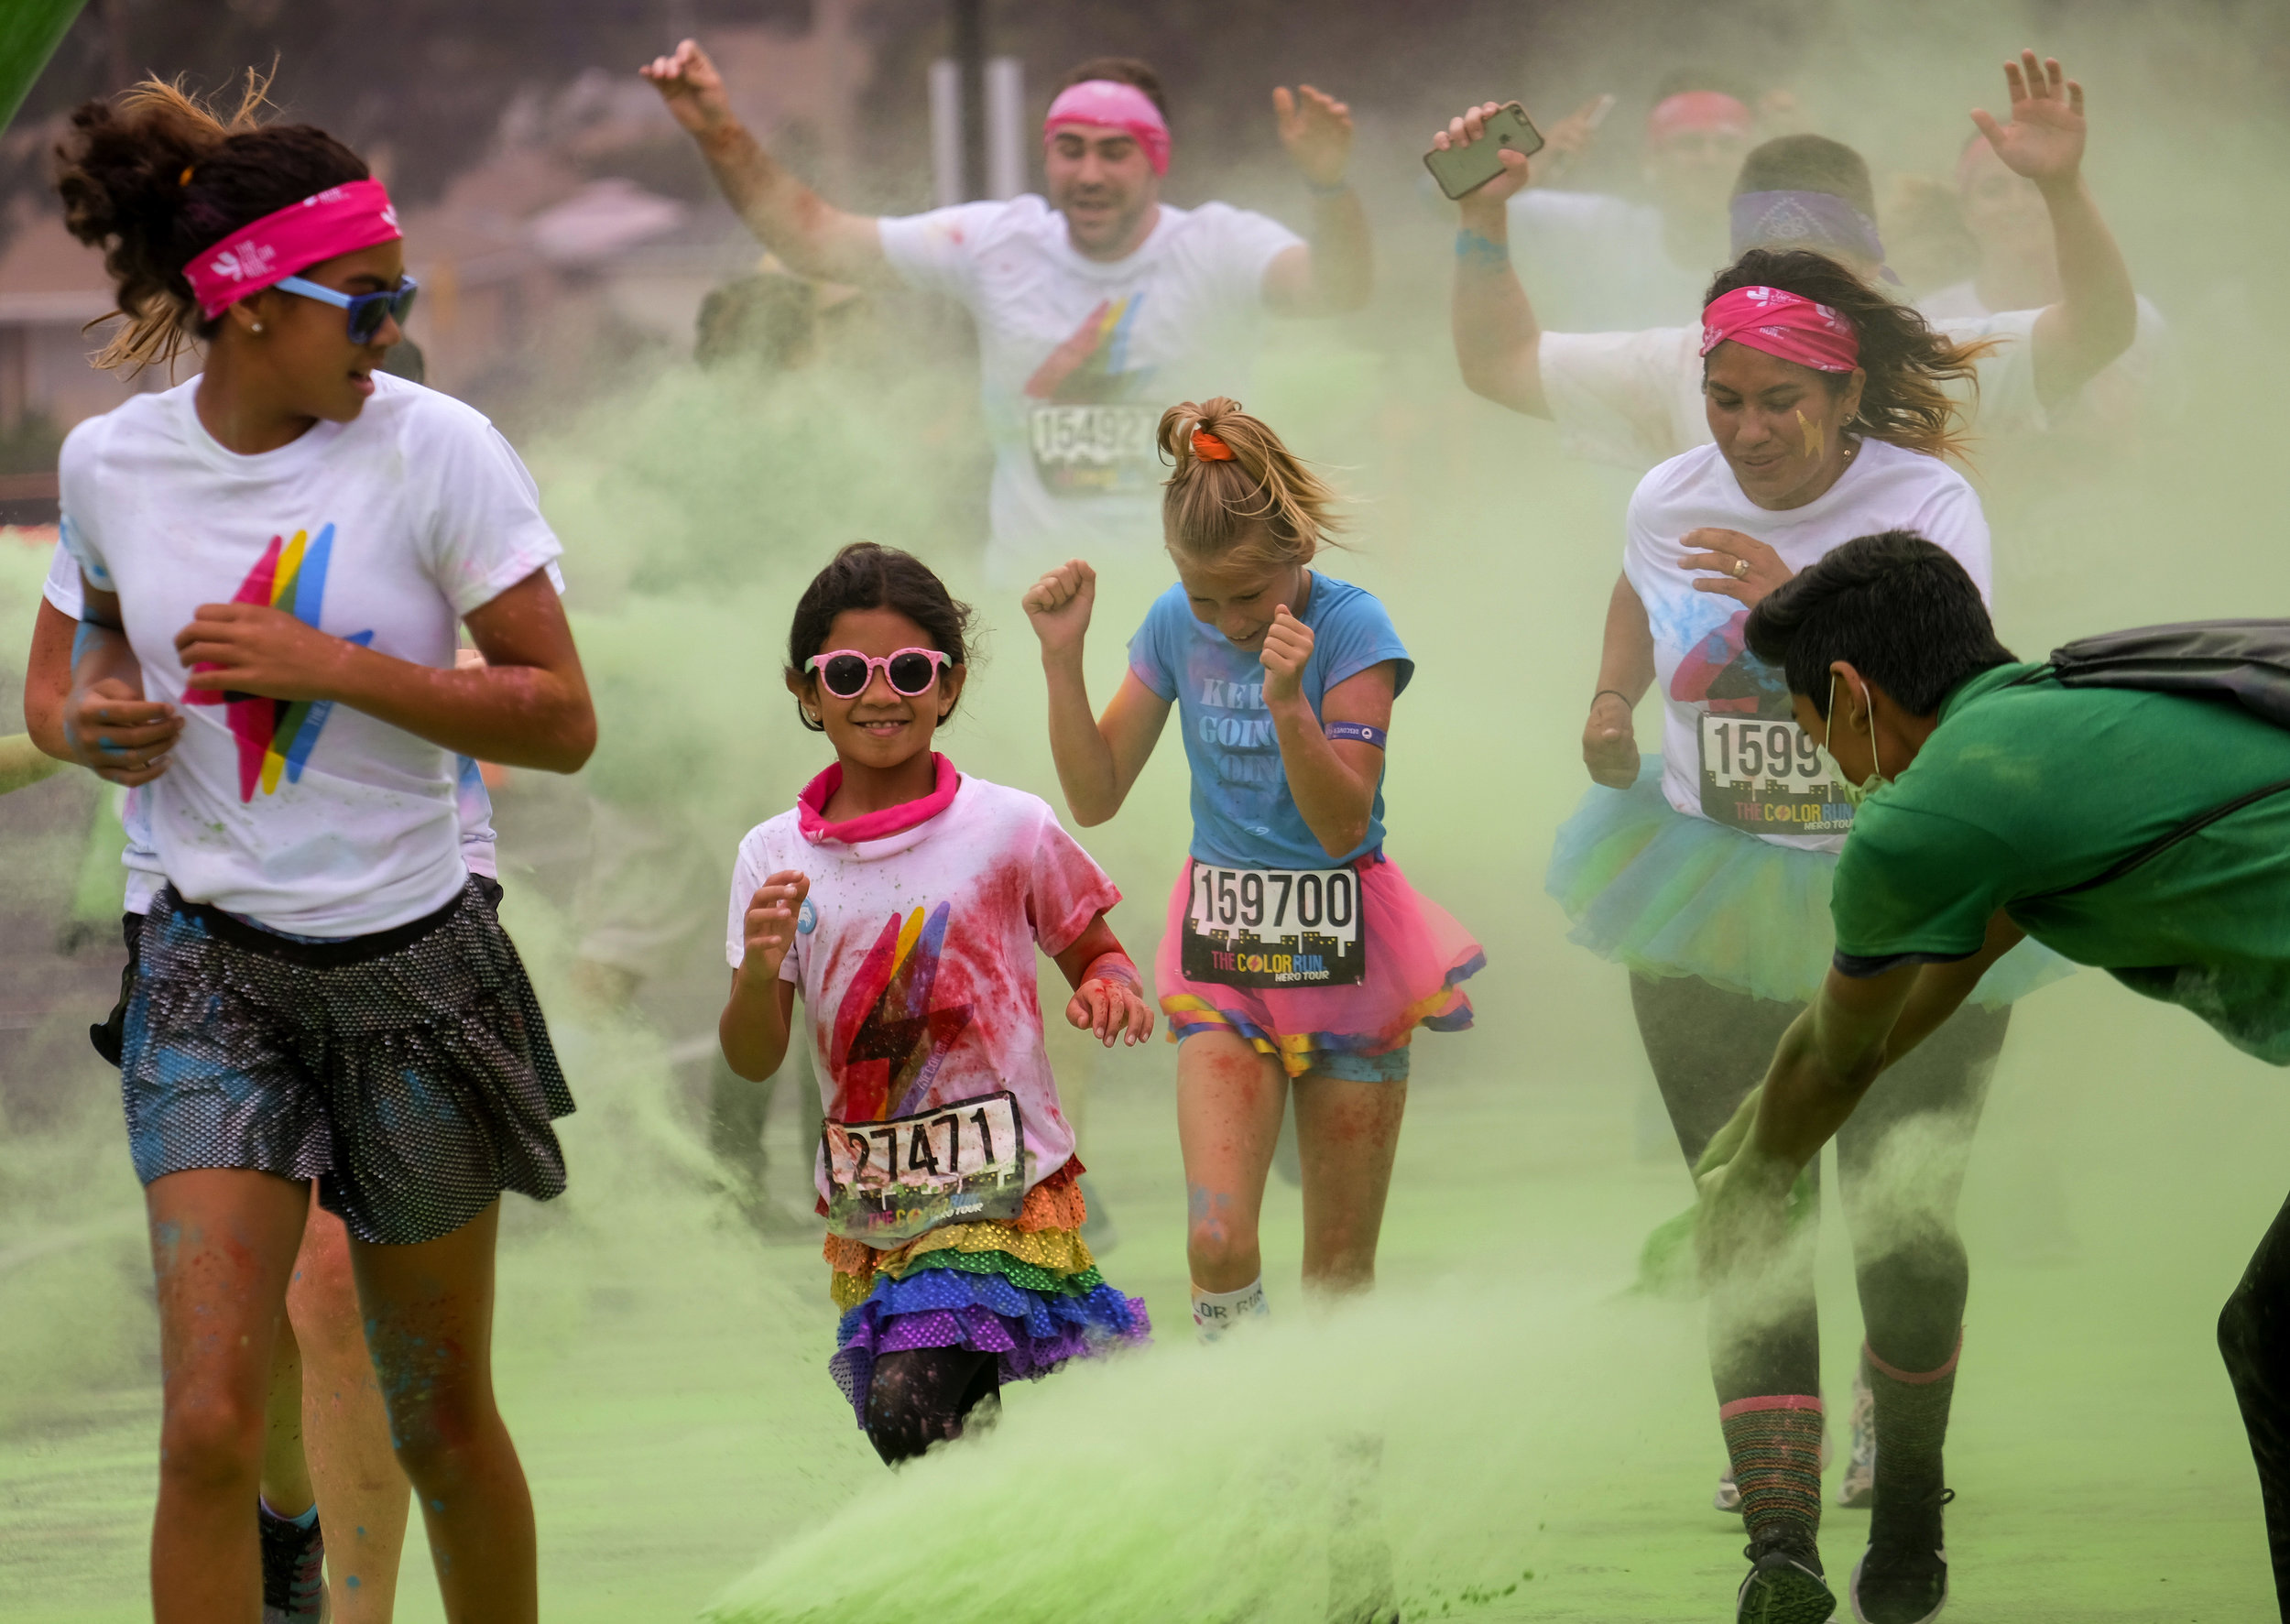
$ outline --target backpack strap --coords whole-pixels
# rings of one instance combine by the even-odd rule
[[[2157,840],[2132,852],[2099,874],[2082,882],[2012,899],[2006,908],[2023,903],[2047,901],[2088,891],[2121,877],[2214,823],[2254,803],[2290,790],[2290,779],[2259,787],[2200,815]]]

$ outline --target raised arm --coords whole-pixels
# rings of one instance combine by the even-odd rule
[[[896,282],[884,256],[876,218],[836,210],[773,159],[733,113],[719,71],[695,41],[686,38],[672,51],[638,71],[656,89],[677,123],[692,136],[727,201],[756,236],[798,275],[835,281],[882,286]]]
[[[1116,814],[1150,756],[1171,707],[1130,670],[1101,718],[1091,714],[1084,670],[1084,643],[1094,604],[1095,572],[1085,561],[1074,560],[1041,578],[1023,597],[1023,607],[1041,642],[1048,690],[1050,731],[1053,759],[1070,813],[1083,827],[1104,823]]]
[[[1283,86],[1272,93],[1281,137],[1311,192],[1313,221],[1308,245],[1286,249],[1266,269],[1264,289],[1268,308],[1282,315],[1332,315],[1360,310],[1368,304],[1373,289],[1372,239],[1365,210],[1345,177],[1354,132],[1349,106],[1306,84],[1292,93]]]
[[[2056,59],[2039,60],[2031,49],[2003,69],[2011,98],[2011,123],[2003,125],[1985,111],[1974,111],[1972,118],[2005,166],[2037,184],[2052,221],[2062,299],[2039,313],[2032,341],[2037,397],[2048,407],[2065,402],[2128,349],[2137,333],[2137,303],[2128,267],[2080,172],[2086,140],[2083,87],[2066,77]]]
[[[1505,170],[1461,199],[1452,309],[1453,341],[1464,381],[1473,392],[1527,415],[1551,417],[1541,376],[1539,352],[1541,330],[1528,297],[1512,267],[1508,242],[1508,202],[1528,183],[1529,159],[1507,149],[1500,156]],[[1434,136],[1434,146],[1442,149],[1471,146],[1485,137],[1485,120],[1501,105],[1491,102],[1471,108]]]
[[[1582,748],[1585,763],[1594,781],[1611,789],[1628,789],[1635,782],[1641,766],[1633,725],[1633,711],[1655,676],[1652,638],[1645,608],[1625,574],[1618,574],[1607,614],[1598,683],[1585,727]]]

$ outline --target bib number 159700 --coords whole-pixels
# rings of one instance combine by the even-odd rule
[[[1187,978],[1225,986],[1262,987],[1358,985],[1365,973],[1360,877],[1350,867],[1314,870],[1234,868],[1194,862],[1182,948],[1182,966]]]

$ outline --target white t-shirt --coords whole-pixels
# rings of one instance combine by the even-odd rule
[[[997,573],[1021,574],[1032,562],[1096,548],[1139,552],[1161,548],[1160,483],[1165,474],[1153,445],[1160,413],[1180,401],[1224,395],[1245,399],[1265,322],[1263,278],[1273,259],[1303,240],[1270,217],[1212,202],[1189,211],[1161,204],[1158,223],[1137,252],[1117,262],[1092,261],[1072,247],[1064,217],[1030,193],[1007,202],[983,202],[878,222],[888,263],[908,285],[951,297],[970,311],[978,330],[983,410],[997,459],[989,504]]]
[[[1512,259],[1539,319],[1549,329],[1574,333],[1647,328],[1695,309],[1722,263],[1684,268],[1671,259],[1659,209],[1606,194],[1530,188],[1511,197],[1507,207]]]
[[[807,875],[811,886],[780,978],[798,986],[826,1117],[839,1122],[882,1121],[1009,1089],[1022,1114],[1029,1188],[1063,1165],[1074,1152],[1074,1133],[1063,1115],[1046,1050],[1036,989],[1036,948],[1053,955],[1077,941],[1095,917],[1118,901],[1120,893],[1038,797],[965,775],[947,808],[911,830],[854,845],[806,839],[793,809],[755,828],[740,842],[731,890],[726,954],[735,969],[745,960],[745,912],[755,891],[772,873],[791,869]],[[828,1194],[823,1165],[816,1172],[821,1195]]]
[[[1710,440],[1702,390],[1701,328],[1695,326],[1610,332],[1543,332],[1538,357],[1544,392],[1565,450],[1587,460],[1643,471]],[[2047,420],[2035,390],[2032,340],[2036,311],[1933,321],[1934,327],[1958,343],[1995,337],[2005,342],[1976,366],[1977,399],[1968,383],[1957,387],[1974,413],[1972,427],[1978,435],[1995,436],[2042,430]]]
[[[481,414],[448,397],[379,373],[374,396],[348,424],[321,422],[286,447],[250,457],[225,451],[199,423],[192,399],[198,380],[131,400],[75,428],[60,463],[63,540],[93,583],[116,594],[147,697],[178,704],[187,722],[168,771],[141,795],[153,850],[180,894],[294,934],[337,938],[383,932],[440,909],[463,884],[457,762],[452,753],[349,707],[187,692],[173,638],[202,603],[270,603],[328,632],[416,664],[452,668],[458,620],[550,563],[562,550],[539,510],[536,487],[514,452]]]
[[[1796,572],[1848,540],[1890,529],[1913,529],[1961,561],[1986,601],[1991,591],[1990,538],[1979,498],[1964,478],[1939,459],[1866,440],[1834,487],[1804,507],[1776,512],[1751,504],[1715,444],[1696,448],[1663,463],[1641,480],[1627,510],[1624,572],[1647,610],[1663,710],[1663,795],[1674,810],[1787,845],[1839,850],[1852,812],[1796,724],[1783,673],[1745,650],[1743,634],[1749,610],[1729,595],[1696,590],[1694,581],[1710,577],[1683,569],[1685,534],[1705,526],[1735,529],[1772,546]],[[1777,757],[1788,758],[1780,778],[1768,773]],[[1781,828],[1811,830],[1808,834],[1774,834]]]
[[[497,877],[496,836],[491,823],[492,804],[478,765],[471,757],[456,757],[456,806],[463,866],[471,872],[489,878]],[[126,871],[124,913],[147,913],[151,899],[166,879],[157,851],[151,845],[148,825],[137,788],[125,790],[119,813],[128,840],[121,860]],[[80,619],[84,602],[80,569],[68,550],[59,542],[44,588],[44,596],[55,608],[74,620]],[[559,567],[553,561],[545,567],[561,594],[565,588]]]
[[[2161,312],[2145,296],[2136,296],[2137,322],[2133,341],[2124,353],[2087,384],[2070,407],[2052,414],[2056,431],[2085,440],[2103,442],[2134,435],[2142,422],[2167,419],[2184,404],[2185,383],[2177,341]],[[1929,293],[1918,300],[1918,307],[1931,321],[1980,319],[1993,314],[1979,296],[1976,281],[1968,279]]]

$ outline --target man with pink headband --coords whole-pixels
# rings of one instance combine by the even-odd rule
[[[1711,276],[1728,261],[1728,200],[1734,178],[1758,134],[1748,87],[1689,68],[1664,76],[1645,123],[1640,165],[1642,199],[1544,186],[1546,158],[1539,153],[1533,164],[1537,184],[1512,196],[1508,208],[1513,258],[1538,313],[1557,331],[1599,332],[1640,328],[1675,319],[1677,311],[1692,308]],[[1587,148],[1611,98],[1602,97],[1546,129],[1546,155],[1562,162]]]
[[[642,70],[707,158],[724,192],[758,236],[798,273],[856,284],[902,285],[950,297],[971,311],[979,337],[984,411],[995,451],[989,566],[996,578],[1030,581],[1049,564],[1088,550],[1100,559],[1158,550],[1161,540],[1154,431],[1161,411],[1182,399],[1245,394],[1266,315],[1336,314],[1363,307],[1371,290],[1371,244],[1365,213],[1345,179],[1353,132],[1349,108],[1309,85],[1273,93],[1281,136],[1312,195],[1309,241],[1266,216],[1213,202],[1184,210],[1161,202],[1172,148],[1160,82],[1143,63],[1104,58],[1077,67],[1052,104],[1043,130],[1046,193],[883,219],[838,211],[779,165],[734,115],[718,71],[692,40]]]

